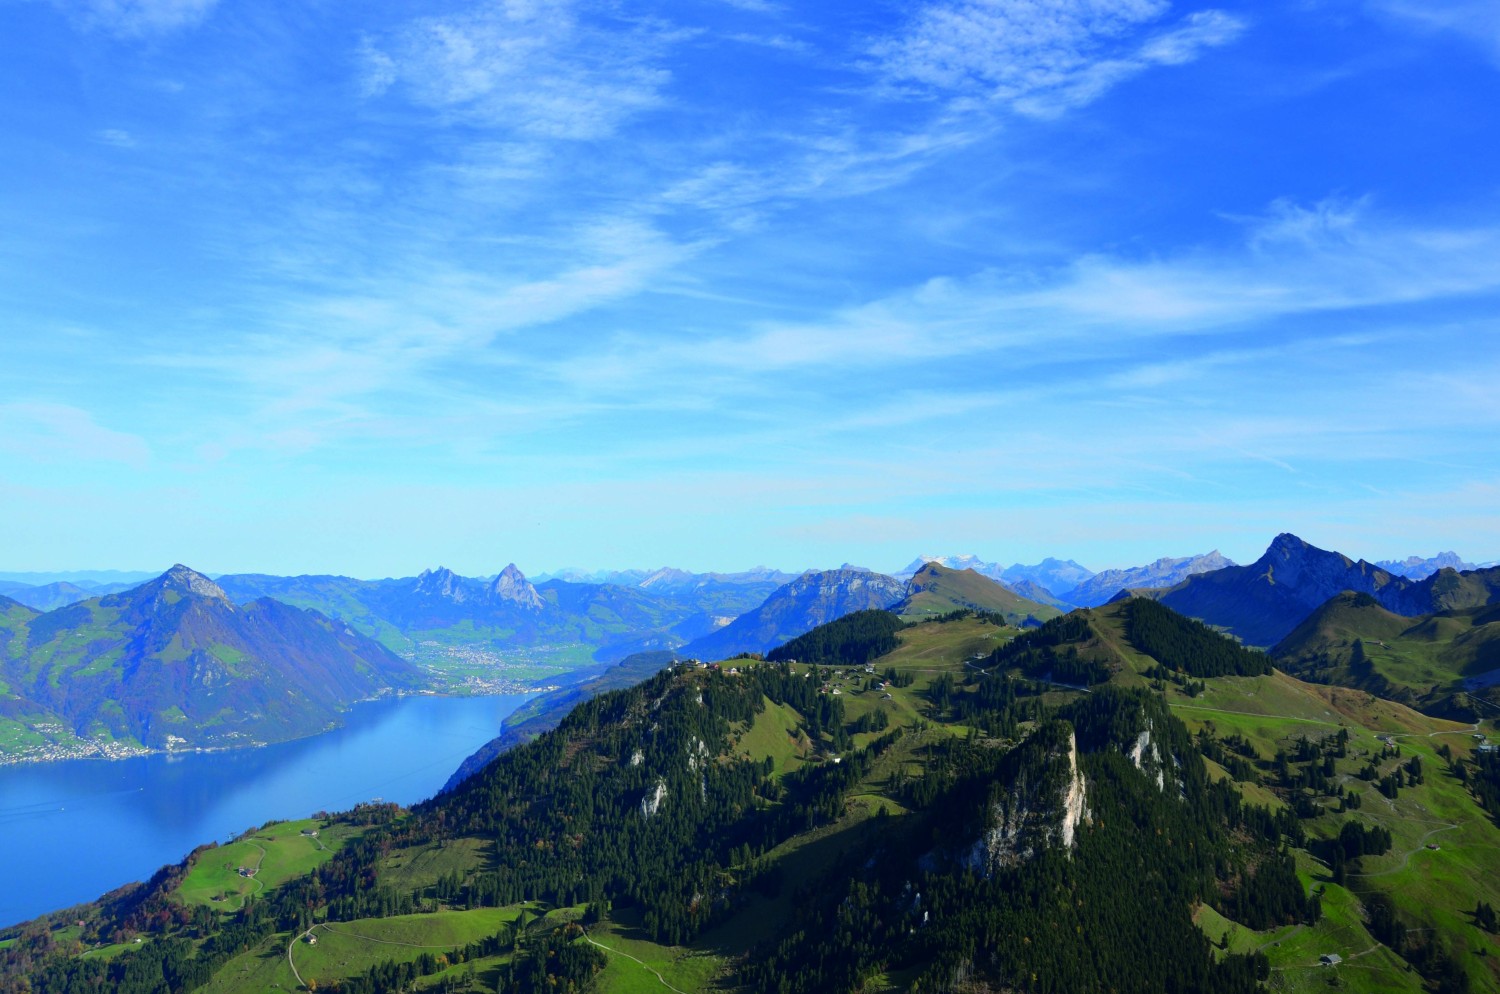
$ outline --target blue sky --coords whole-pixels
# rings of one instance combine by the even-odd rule
[[[996,0],[808,5],[762,0],[350,3],[307,0],[0,0],[0,493],[6,569],[149,568],[181,560],[204,570],[405,575],[439,562],[467,573],[591,566],[901,565],[920,552],[971,552],[1005,562],[1069,556],[1097,570],[1216,548],[1247,562],[1280,530],[1371,560],[1453,548],[1473,560],[1500,559],[1500,13],[1493,1],[1313,0],[1205,6],[1159,0]]]

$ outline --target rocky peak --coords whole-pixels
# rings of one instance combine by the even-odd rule
[[[870,589],[893,594],[893,603],[904,594],[904,584],[889,576],[856,568],[834,570],[808,571],[790,582],[784,589],[793,594],[804,594],[810,592],[833,592],[850,593]]]
[[[694,573],[674,568],[665,566],[653,572],[638,583],[640,588],[668,587],[693,582],[696,578]]]
[[[506,604],[539,611],[543,608],[544,602],[535,588],[512,562],[506,566],[491,584],[488,592],[491,599]]]
[[[222,602],[226,605],[232,606],[232,602],[224,590],[206,576],[180,564],[177,564],[160,576],[154,584],[160,591],[171,591],[185,595],[207,598]]]
[[[434,569],[425,570],[418,576],[415,590],[418,594],[450,600],[461,604],[470,598],[464,579],[445,567]]]
[[[1396,595],[1411,584],[1407,581],[1363,560],[1355,561],[1342,554],[1317,548],[1289,533],[1283,533],[1274,540],[1256,565],[1261,574],[1274,584],[1297,590],[1310,608],[1320,605],[1333,595],[1345,590],[1382,595],[1383,600]]]
[[[1390,572],[1414,580],[1420,580],[1444,569],[1450,569],[1456,571],[1471,571],[1477,568],[1475,564],[1463,560],[1456,552],[1449,551],[1440,553],[1430,558],[1410,556],[1403,560],[1382,560],[1374,564]]]

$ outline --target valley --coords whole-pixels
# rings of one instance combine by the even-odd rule
[[[1149,601],[1120,601],[1024,630],[966,608],[896,629],[894,648],[857,613],[787,645],[797,662],[740,657],[712,663],[627,664],[613,688],[550,710],[539,698],[526,735],[448,793],[412,808],[364,807],[317,823],[335,853],[308,877],[266,876],[253,929],[232,896],[203,918],[203,867],[226,866],[289,829],[272,825],[202,854],[156,883],[85,911],[81,941],[113,956],[123,936],[187,936],[240,935],[243,951],[216,953],[205,990],[323,989],[460,991],[588,985],[598,991],[762,989],[773,968],[796,989],[881,991],[919,988],[954,963],[976,978],[1030,968],[1087,986],[1058,930],[1046,950],[1001,943],[981,962],[959,937],[997,916],[1018,928],[1103,927],[1077,908],[1060,920],[1009,905],[1004,895],[1062,874],[1068,887],[1111,904],[1123,900],[1114,860],[1145,844],[1163,892],[1139,912],[1157,962],[1144,969],[1136,955],[1111,969],[1122,990],[1158,989],[1169,971],[1192,970],[1204,989],[1324,990],[1332,977],[1347,990],[1500,990],[1493,936],[1473,923],[1500,868],[1500,831],[1473,791],[1479,736],[1494,736],[1494,724],[1437,719],[1362,690],[1305,683]],[[61,934],[50,926],[11,934],[7,954]],[[826,915],[825,900],[852,911],[831,933],[808,928]],[[1070,776],[1078,782],[1078,806],[1051,807]],[[1351,856],[1350,824],[1380,841]],[[990,838],[988,863],[972,864],[974,837]],[[653,853],[622,877],[618,855]],[[161,908],[176,925],[138,930]],[[1089,692],[1059,687],[1064,672]]]

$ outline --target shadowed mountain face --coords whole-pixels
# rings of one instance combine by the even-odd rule
[[[265,598],[237,607],[217,584],[180,564],[143,586],[28,618],[7,611],[5,625],[10,628],[3,676],[11,691],[9,713],[51,713],[80,737],[135,740],[149,746],[226,746],[290,738],[324,729],[347,705],[391,690],[417,686],[420,676],[411,665],[341,622]]]
[[[1252,645],[1271,646],[1283,639],[1306,617],[1337,594],[1348,591],[1370,595],[1387,610],[1407,617],[1484,606],[1500,595],[1500,569],[1461,573],[1443,569],[1420,581],[1409,580],[1367,562],[1317,548],[1290,534],[1281,534],[1255,563],[1195,575],[1167,589],[1135,591],[1156,599],[1182,613],[1223,628]]]
[[[813,628],[859,610],[891,608],[905,597],[908,588],[900,580],[863,570],[841,569],[806,573],[774,591],[760,606],[738,617],[723,629],[693,641],[681,650],[682,655],[711,659],[726,658],[741,652],[763,652]]]

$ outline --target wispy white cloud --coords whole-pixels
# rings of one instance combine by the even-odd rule
[[[782,34],[759,34],[742,32],[722,35],[723,40],[765,48],[773,49],[804,56],[813,54],[817,49],[807,41]]]
[[[1130,340],[1203,335],[1301,315],[1448,299],[1500,291],[1500,228],[1434,228],[1375,217],[1362,204],[1334,200],[1306,207],[1279,201],[1261,218],[1240,219],[1245,237],[1236,247],[1142,260],[1093,253],[1055,269],[1024,274],[990,272],[936,279],[863,305],[842,309],[817,322],[759,323],[734,334],[647,341],[625,338],[613,348],[559,366],[557,376],[595,390],[679,374],[687,381],[729,371],[750,376],[798,370],[842,370],[906,365],[960,356],[989,357],[1013,367],[1128,352]],[[1111,386],[1118,389],[1143,388],[1178,378],[1202,364],[1239,361],[1232,353],[1143,367]],[[1360,337],[1333,340],[1359,345]]]
[[[238,346],[207,353],[153,357],[149,362],[160,367],[196,370],[239,385],[255,402],[244,423],[211,446],[216,454],[247,446],[303,452],[332,440],[387,431],[389,420],[375,413],[377,407],[402,407],[392,397],[432,397],[438,407],[463,400],[447,365],[524,364],[511,356],[504,340],[525,330],[537,334],[549,324],[640,293],[698,251],[701,246],[674,241],[642,221],[628,217],[600,218],[569,233],[565,242],[538,246],[538,252],[564,259],[546,275],[517,279],[417,261],[408,270],[330,286],[297,302],[278,299],[272,322]],[[538,351],[535,342],[516,345],[519,352]]]
[[[609,135],[630,117],[660,105],[671,73],[658,64],[664,49],[682,36],[654,22],[604,24],[580,16],[572,3],[496,0],[464,13],[418,18],[396,32],[366,39],[362,48],[365,92],[372,97],[398,88],[416,103],[537,138],[594,139]]]
[[[1380,14],[1394,18],[1423,30],[1458,34],[1481,46],[1500,63],[1500,5],[1490,0],[1443,0],[1439,2],[1425,2],[1421,0],[1368,0],[1370,8]]]
[[[866,131],[845,123],[825,122],[821,129],[801,134],[779,134],[763,138],[761,156],[753,163],[725,160],[709,162],[664,189],[657,201],[668,208],[688,207],[721,213],[734,223],[757,217],[760,208],[806,201],[853,197],[897,186],[945,156],[978,140],[984,132],[959,116],[943,114],[915,130]]]
[[[1090,102],[1124,80],[1154,67],[1183,64],[1199,58],[1206,50],[1232,42],[1246,27],[1244,20],[1219,10],[1198,11],[1169,27],[1157,28],[1170,9],[1165,0],[963,0],[926,5],[913,17],[905,31],[871,45],[875,70],[892,85],[931,95],[968,94],[1003,104],[1028,115],[1051,116]]]
[[[104,129],[96,133],[95,138],[101,143],[119,148],[134,148],[138,143],[129,132],[122,129]]]
[[[771,0],[717,0],[722,4],[742,10],[755,13],[770,14],[781,13],[786,9],[785,5]]]
[[[104,462],[125,464],[137,468],[144,468],[150,460],[150,451],[145,441],[136,435],[115,431],[98,424],[89,412],[74,406],[54,403],[21,401],[0,405],[0,449],[38,461],[50,463]]]
[[[160,34],[194,26],[204,20],[217,4],[218,0],[53,0],[54,4],[68,14],[74,22],[86,28],[101,30],[124,37],[140,37]]]

